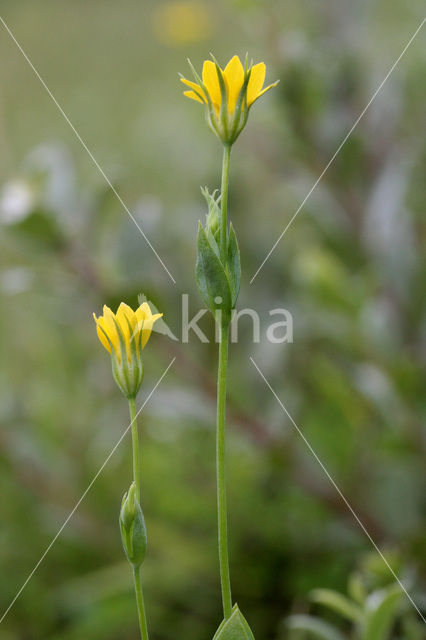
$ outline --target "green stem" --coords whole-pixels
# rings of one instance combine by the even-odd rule
[[[141,498],[140,473],[140,453],[137,418],[136,403],[135,398],[129,398],[129,409],[131,421],[133,460],[133,479],[135,486],[137,499],[140,503]],[[133,574],[137,606],[140,631],[142,640],[149,640],[147,625],[144,602],[140,571],[140,567],[133,567]]]
[[[140,630],[142,640],[149,640],[147,625],[144,602],[142,586],[140,572],[140,568],[133,568],[133,572],[135,589],[136,599],[137,603],[138,615]]]
[[[218,533],[219,559],[222,597],[224,617],[229,618],[232,612],[232,602],[228,551],[227,518],[226,477],[225,444],[226,393],[228,353],[228,323],[222,323],[219,350],[218,378],[217,387],[217,428],[216,451],[217,491]]]
[[[229,563],[227,525],[226,469],[226,432],[225,428],[228,349],[229,322],[222,320],[221,325],[218,364],[217,399],[217,421],[216,454],[217,492],[218,529],[219,562],[223,608],[225,618],[230,618],[232,611],[232,602]],[[220,250],[222,262],[226,265],[227,245],[227,232],[228,222],[227,215],[229,172],[231,145],[224,145],[223,157],[221,189],[221,215],[220,238]]]
[[[228,192],[229,176],[229,166],[231,149],[231,145],[224,145],[222,169],[221,190],[221,216],[220,239],[220,253],[223,262],[225,265],[227,249],[227,228],[228,224],[227,217]]]
[[[133,454],[133,478],[136,489],[136,495],[139,503],[141,499],[140,474],[140,455],[138,431],[136,404],[135,398],[129,398],[129,409],[131,421],[132,444]]]

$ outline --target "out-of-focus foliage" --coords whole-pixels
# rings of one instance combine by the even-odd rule
[[[388,640],[392,637],[397,637],[403,640],[420,640],[424,635],[424,623],[420,619],[401,585],[397,583],[389,583],[389,573],[383,576],[383,566],[377,566],[377,555],[368,558],[361,569],[350,576],[347,596],[330,589],[316,589],[310,595],[311,601],[323,609],[344,619],[353,630],[350,637],[356,640]],[[294,614],[285,621],[284,629],[290,630],[289,640],[303,640],[310,638],[321,640],[344,640],[345,636],[337,626],[316,616],[303,614]],[[403,576],[405,584],[404,588],[413,588],[413,576]],[[417,600],[424,602],[425,596],[416,595]],[[397,635],[393,636],[394,631]]]
[[[257,639],[282,638],[282,619],[301,608],[313,588],[343,591],[360,555],[372,549],[369,541],[250,362],[251,354],[377,544],[397,551],[390,561],[399,576],[408,567],[420,585],[425,578],[424,396],[425,302],[424,147],[425,62],[424,33],[417,37],[251,286],[248,282],[317,179],[420,22],[424,7],[419,0],[298,2],[246,0],[189,3],[128,0],[121,2],[3,1],[2,15],[177,281],[175,287],[6,32],[0,26],[0,262],[0,485],[0,605],[5,610],[127,427],[127,408],[111,377],[108,358],[98,342],[91,314],[123,300],[134,306],[141,291],[159,308],[175,336],[181,333],[181,292],[188,292],[191,315],[202,306],[194,282],[196,228],[206,209],[198,186],[219,187],[220,148],[197,109],[182,97],[176,72],[185,72],[187,55],[198,66],[211,49],[221,63],[237,52],[267,62],[271,80],[280,78],[278,89],[253,108],[249,123],[232,153],[230,212],[239,237],[243,272],[239,306],[258,309],[262,320],[260,344],[253,344],[249,318],[240,319],[239,343],[231,345],[228,447],[231,567],[234,595]],[[139,402],[143,402],[174,355],[176,362],[143,411],[143,497],[149,547],[143,571],[150,626],[157,640],[211,639],[221,620],[216,548],[214,438],[216,346],[191,337],[188,345],[154,334],[145,353],[145,380]],[[131,640],[138,634],[130,573],[121,549],[118,515],[122,495],[130,481],[130,441],[125,437],[0,626],[2,640]],[[265,339],[269,310],[285,306],[294,320],[294,344],[273,345]],[[200,28],[185,36],[188,6]],[[199,324],[211,338],[214,329],[207,315]],[[328,617],[325,623],[339,626],[339,619]],[[384,564],[384,587],[391,578]]]

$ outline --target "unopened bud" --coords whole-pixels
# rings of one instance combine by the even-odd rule
[[[206,187],[201,189],[202,193],[206,200],[208,207],[208,213],[206,217],[206,224],[205,228],[207,232],[208,231],[215,237],[219,229],[220,223],[220,209],[219,205],[221,197],[220,194],[216,197],[217,191],[216,189],[211,195]]]
[[[147,546],[147,537],[145,523],[143,513],[140,505],[136,497],[136,488],[133,482],[128,492],[124,496],[122,502],[119,521],[123,546],[127,557],[130,563],[135,567],[139,567],[145,558]]]

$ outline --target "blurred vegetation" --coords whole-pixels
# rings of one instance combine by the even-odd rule
[[[350,637],[356,640],[388,640],[395,629],[400,640],[420,640],[424,635],[423,623],[398,582],[390,583],[389,568],[384,569],[384,563],[378,555],[366,555],[360,567],[349,577],[347,590],[348,596],[329,589],[315,589],[310,595],[311,601],[320,608],[326,610],[337,619],[343,620],[354,630]],[[290,640],[303,640],[308,638],[320,640],[344,640],[345,636],[335,624],[312,615],[298,614],[289,617],[282,628],[290,630],[289,636]],[[406,572],[402,576],[406,586],[413,587],[412,577]],[[418,601],[425,605],[425,595],[421,596],[417,594]],[[393,554],[392,560],[397,563],[397,558]]]
[[[0,605],[5,610],[128,425],[127,408],[111,377],[108,360],[97,340],[91,315],[104,304],[135,303],[141,291],[158,306],[173,332],[180,335],[182,292],[188,292],[192,312],[201,307],[194,283],[196,223],[205,211],[199,185],[219,186],[220,147],[205,125],[199,106],[182,99],[176,72],[187,71],[186,56],[198,66],[211,49],[222,63],[235,52],[267,62],[269,80],[280,78],[280,87],[252,110],[249,124],[232,154],[230,208],[242,249],[243,279],[240,306],[257,308],[263,320],[261,344],[252,344],[249,320],[231,350],[229,414],[230,553],[234,595],[258,639],[289,638],[288,615],[305,615],[310,591],[321,588],[345,593],[348,577],[372,546],[247,358],[252,355],[368,530],[422,608],[426,569],[424,455],[425,254],[424,189],[426,150],[424,143],[425,66],[424,33],[419,35],[252,285],[249,281],[420,22],[424,5],[419,0],[296,2],[245,0],[101,3],[76,1],[4,0],[2,15],[177,281],[175,287],[2,26],[0,33],[0,252],[1,356],[0,379]],[[215,344],[201,344],[193,334],[187,346],[155,334],[147,350],[142,402],[174,355],[176,363],[143,411],[144,502],[150,549],[143,571],[152,639],[210,639],[221,620],[216,544],[214,453]],[[0,626],[1,640],[123,640],[136,638],[137,626],[131,581],[121,548],[117,518],[122,495],[129,482],[130,441],[125,438]],[[270,345],[265,338],[269,310],[285,306],[294,316],[294,344]],[[316,605],[314,612],[349,638],[351,627]],[[392,578],[382,560],[383,582],[368,584],[368,592],[389,586]],[[388,632],[395,639],[404,634],[398,624]],[[212,335],[208,318],[199,324]]]

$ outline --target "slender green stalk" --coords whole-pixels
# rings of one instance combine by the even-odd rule
[[[228,323],[222,323],[219,350],[218,379],[217,386],[217,428],[216,451],[217,495],[219,560],[223,609],[225,618],[231,617],[232,609],[232,602],[228,551],[227,518],[226,477],[225,442],[226,394],[228,353]]]
[[[140,568],[133,568],[133,572],[137,605],[139,623],[141,635],[142,640],[149,640],[145,609],[140,572]]]
[[[133,456],[133,479],[135,484],[137,500],[140,504],[141,497],[140,474],[140,453],[137,418],[136,403],[135,398],[129,398],[129,409],[131,421],[132,442]],[[140,567],[133,567],[133,574],[137,606],[140,631],[142,640],[149,640],[142,587],[140,571]]]
[[[217,399],[216,463],[217,487],[218,535],[219,559],[222,597],[224,617],[229,618],[232,612],[232,601],[229,564],[227,525],[226,469],[226,431],[225,427],[226,413],[226,398],[228,351],[229,322],[222,320],[221,325],[218,364]],[[220,252],[223,263],[226,264],[227,242],[227,228],[228,224],[227,215],[228,188],[229,178],[229,165],[231,146],[225,144],[223,155],[221,194]]]
[[[220,252],[222,260],[225,263],[227,248],[227,227],[228,223],[227,218],[228,191],[229,177],[229,166],[231,149],[231,145],[224,145],[222,169],[221,192],[221,216],[220,239]]]
[[[129,409],[131,421],[132,444],[133,454],[133,478],[135,485],[137,498],[139,502],[141,498],[140,475],[140,455],[138,431],[136,404],[135,398],[129,398]]]

